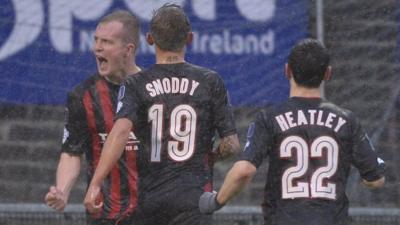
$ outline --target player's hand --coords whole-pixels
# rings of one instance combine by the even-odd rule
[[[67,204],[67,197],[62,191],[58,189],[54,186],[51,186],[48,193],[46,194],[45,199],[46,204],[51,208],[52,208],[57,211],[62,212],[65,208]]]
[[[224,206],[223,204],[218,203],[217,198],[217,192],[213,191],[215,192],[205,192],[200,196],[199,203],[199,208],[201,213],[206,214],[210,214],[217,210],[218,210]]]
[[[92,185],[90,185],[86,194],[84,201],[84,205],[89,212],[91,213],[95,213],[99,212],[103,205],[103,202],[98,200],[100,197],[100,186]]]

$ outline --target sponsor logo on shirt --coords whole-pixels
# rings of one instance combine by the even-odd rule
[[[130,132],[129,138],[126,144],[125,149],[126,151],[130,151],[134,150],[136,151],[138,150],[138,146],[140,142],[137,138],[133,132]],[[101,140],[101,144],[105,145],[104,144],[108,135],[108,133],[99,133],[98,135],[100,136]]]

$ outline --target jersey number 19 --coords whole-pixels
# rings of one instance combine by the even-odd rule
[[[192,156],[194,152],[197,117],[196,111],[189,105],[183,104],[177,106],[171,111],[169,131],[170,135],[174,140],[168,141],[168,154],[170,158],[178,162],[187,160]],[[155,104],[149,108],[148,115],[148,121],[152,123],[151,134],[151,162],[161,162],[161,153],[164,122],[164,105],[160,104]]]

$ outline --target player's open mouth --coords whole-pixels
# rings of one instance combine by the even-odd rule
[[[103,65],[105,64],[103,63],[107,63],[107,59],[103,57],[99,56],[97,56],[97,59],[100,66]]]

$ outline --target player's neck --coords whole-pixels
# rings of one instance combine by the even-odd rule
[[[184,50],[178,52],[164,51],[161,50],[156,47],[156,64],[172,64],[181,63],[185,62],[184,55],[185,57],[185,53]]]
[[[321,98],[322,96],[321,88],[308,88],[296,86],[297,87],[291,87],[290,92],[290,97],[296,97],[313,98]]]
[[[130,75],[138,73],[138,72],[142,70],[134,63],[132,64],[131,64],[126,68],[114,74],[110,75],[104,77],[107,81],[114,84],[119,85],[123,82],[128,75]]]
[[[135,62],[132,64],[131,64],[127,70],[127,75],[135,74],[139,72],[140,70],[141,72],[141,68],[137,66]]]

